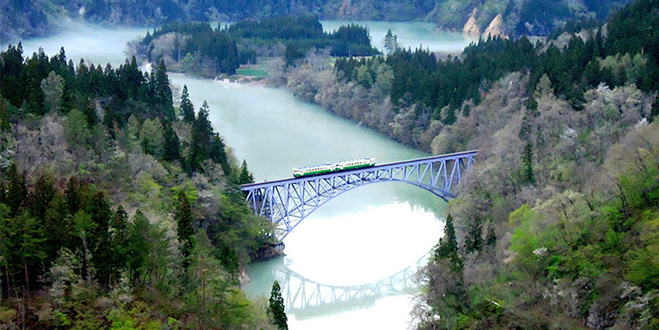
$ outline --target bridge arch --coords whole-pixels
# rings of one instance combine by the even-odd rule
[[[346,192],[365,185],[380,182],[401,182],[413,185],[428,191],[437,196],[447,201],[457,196],[452,192],[457,184],[462,180],[462,176],[471,168],[476,155],[476,151],[465,152],[443,155],[379,165],[372,167],[302,178],[293,178],[267,182],[244,185],[241,189],[247,193],[246,201],[250,204],[256,215],[267,217],[275,227],[275,234],[277,241],[281,241],[309,215],[329,201]]]

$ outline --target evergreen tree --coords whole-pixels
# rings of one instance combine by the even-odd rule
[[[177,135],[174,131],[170,122],[166,122],[164,126],[164,132],[163,159],[170,162],[180,160],[181,157],[180,152],[180,143],[179,139]]]
[[[111,262],[116,268],[117,274],[121,270],[126,268],[126,256],[128,244],[128,215],[122,206],[120,204],[111,220],[111,235],[112,243],[115,248],[114,253],[111,257]]]
[[[211,124],[208,118],[209,114],[209,110],[207,102],[205,100],[199,111],[197,118],[193,124],[192,131],[192,139],[191,143],[188,164],[189,162],[190,171],[200,170],[201,163],[210,157],[211,139],[213,132]]]
[[[37,283],[37,276],[42,268],[40,267],[42,261],[46,256],[41,245],[44,241],[41,224],[27,212],[23,212],[22,214],[13,219],[15,226],[12,231],[16,234],[12,240],[11,246],[15,254],[14,262],[14,266],[21,270],[22,276],[18,276],[17,283],[24,283],[24,297],[29,298],[31,288]]]
[[[397,36],[393,35],[392,31],[389,28],[386,35],[385,34],[384,42],[384,46],[387,51],[387,54],[391,54],[400,48],[397,42]]]
[[[225,147],[225,145],[220,136],[215,132],[212,137],[209,153],[209,158],[216,163],[220,164],[225,175],[225,176],[229,176],[231,173],[231,169]]]
[[[496,232],[495,227],[492,221],[490,221],[488,227],[488,231],[486,239],[486,245],[489,246],[495,246],[497,241]]]
[[[179,249],[186,260],[192,251],[194,246],[194,230],[192,225],[194,220],[192,212],[191,206],[183,190],[181,190],[178,195],[178,203],[175,218],[177,225],[177,237],[180,245]],[[188,261],[184,261],[184,265],[187,265]]]
[[[241,167],[241,170],[239,176],[238,183],[241,184],[253,183],[254,179],[253,175],[249,172],[247,165],[246,160],[243,160]]]
[[[652,108],[649,120],[651,122],[656,118],[654,117],[659,117],[659,95],[657,95],[652,105]]]
[[[111,237],[110,230],[110,226],[115,215],[102,192],[98,192],[93,195],[86,208],[86,213],[90,215],[92,224],[89,230],[90,250],[92,254],[91,260],[97,272],[97,279],[101,285],[109,285],[113,279],[117,279],[118,275],[118,271],[121,265],[113,264],[117,249]]]
[[[533,149],[532,145],[529,141],[525,146],[524,152],[522,157],[523,172],[522,174],[523,178],[523,182],[526,184],[534,185],[536,181],[533,168]]]
[[[269,311],[278,329],[283,330],[288,329],[287,320],[288,320],[285,311],[284,300],[281,293],[281,289],[279,283],[275,280],[272,287],[271,296],[269,299]]]
[[[7,175],[9,183],[7,193],[7,205],[10,207],[12,216],[19,214],[19,211],[26,201],[27,196],[26,179],[24,173],[20,173],[15,163],[12,163],[8,170]]]
[[[187,85],[184,85],[181,98],[180,109],[180,114],[184,122],[191,123],[195,121],[194,107],[192,103],[189,99],[189,95]]]
[[[155,71],[155,75],[150,79],[152,79],[154,106],[159,110],[158,117],[163,116],[167,120],[171,121],[175,120],[175,115],[172,103],[172,92],[169,83],[166,67],[162,58]]]
[[[466,239],[465,240],[465,249],[466,253],[468,253],[477,251],[481,251],[483,246],[482,229],[482,225],[481,220],[477,218],[470,224]]]
[[[32,192],[28,194],[28,199],[29,201],[28,206],[32,215],[43,221],[50,204],[56,195],[56,191],[53,185],[53,180],[50,176],[44,175],[40,175],[33,187]]]
[[[132,280],[136,283],[142,283],[144,280],[148,270],[146,265],[148,256],[151,250],[148,238],[150,227],[149,220],[144,216],[140,210],[137,210],[133,218],[132,226],[129,226],[128,233],[128,248],[126,257],[126,261],[129,268]]]
[[[434,251],[434,260],[447,259],[451,262],[451,266],[454,271],[459,271],[462,267],[462,262],[459,257],[458,252],[458,248],[457,237],[455,231],[451,214],[448,214],[445,225],[444,230],[444,236],[440,238],[439,242]]]

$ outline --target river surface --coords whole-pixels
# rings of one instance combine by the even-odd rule
[[[279,280],[285,298],[290,329],[404,329],[410,326],[413,295],[420,290],[412,282],[417,265],[424,263],[428,252],[442,235],[445,203],[430,193],[401,183],[379,183],[361,187],[341,195],[326,204],[307,218],[286,239],[285,257],[251,265],[247,271],[251,281],[243,287],[251,297],[269,296],[273,280]],[[252,85],[239,85],[171,73],[170,77],[176,91],[188,85],[191,99],[197,108],[206,100],[209,104],[211,121],[239,160],[245,159],[258,182],[291,176],[291,168],[325,162],[371,156],[381,163],[427,156],[423,153],[393,142],[381,134],[329,114],[319,107],[298,101],[285,90]],[[87,24],[71,23],[56,36],[22,41],[25,53],[30,54],[41,47],[52,57],[64,46],[68,58],[77,63],[82,56],[87,63],[119,65],[125,61],[125,43],[146,34],[146,29],[109,29]],[[419,30],[419,23],[387,23],[369,22],[369,28],[377,39],[374,32],[391,28],[399,37],[399,42],[407,42],[407,30],[413,37],[412,44],[422,40],[439,40],[432,49],[453,51],[468,44],[453,34],[447,35],[444,49],[435,29]],[[345,22],[322,22],[329,28]]]
[[[401,48],[409,48],[414,49],[419,47],[433,51],[448,52],[453,53],[460,52],[471,42],[477,41],[477,39],[467,38],[460,32],[454,32],[438,30],[435,24],[426,22],[396,22],[374,21],[331,20],[333,21],[321,21],[324,29],[329,32],[336,30],[342,25],[357,24],[367,27],[371,37],[372,44],[381,51],[385,52],[384,43],[384,39],[389,28],[397,38],[397,42]]]

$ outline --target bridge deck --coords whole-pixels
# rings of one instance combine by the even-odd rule
[[[312,179],[331,177],[338,174],[342,174],[354,172],[357,173],[363,171],[371,171],[375,169],[386,169],[392,166],[397,166],[405,164],[412,164],[418,162],[423,162],[435,159],[442,159],[454,157],[460,157],[467,156],[471,154],[476,155],[478,150],[472,150],[470,151],[460,152],[456,153],[439,155],[432,156],[410,160],[400,161],[376,165],[372,167],[363,168],[338,172],[319,175],[302,177],[300,178],[288,178],[271,181],[267,181],[243,185],[241,190],[247,191],[259,188],[262,188],[270,186],[274,184],[289,182],[290,183],[299,182]]]

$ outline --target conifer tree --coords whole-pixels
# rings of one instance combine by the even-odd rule
[[[190,255],[194,246],[194,239],[193,218],[191,206],[183,190],[181,190],[178,195],[178,203],[175,218],[177,225],[177,236],[180,246],[179,248],[183,256],[186,258]],[[187,262],[183,263],[187,266]]]
[[[211,124],[208,118],[209,114],[208,104],[205,100],[199,111],[197,118],[193,124],[192,131],[192,138],[188,163],[192,172],[200,169],[201,162],[209,158],[211,145],[211,139],[213,132]]]
[[[534,185],[536,181],[533,168],[533,154],[532,145],[529,141],[525,146],[524,152],[522,157],[523,171],[522,175],[523,177],[523,182],[527,184]]]
[[[128,248],[126,260],[130,271],[131,277],[135,283],[140,283],[143,279],[145,274],[147,273],[146,264],[148,256],[151,250],[148,238],[150,227],[149,221],[140,210],[137,210],[133,218],[132,226],[129,227],[128,232]]]
[[[488,231],[486,239],[486,245],[491,246],[497,245],[496,244],[497,240],[495,228],[494,224],[490,221],[489,225],[488,226]]]
[[[168,120],[172,122],[175,118],[174,110],[172,104],[172,92],[170,87],[165,64],[162,58],[155,71],[155,74],[151,82],[153,89],[154,106],[160,109],[161,113],[158,116],[163,116]]]
[[[482,232],[482,224],[480,219],[474,219],[472,223],[470,224],[466,239],[465,240],[465,249],[466,253],[478,251],[482,250],[483,243]]]
[[[652,108],[649,120],[650,120],[651,123],[653,121],[655,117],[659,117],[659,95],[655,96],[655,99],[652,105]]]
[[[454,271],[458,271],[462,269],[462,262],[459,257],[458,252],[458,248],[457,237],[455,231],[451,214],[448,214],[445,225],[444,230],[444,236],[440,240],[434,251],[434,260],[447,259],[451,262],[451,266]]]
[[[195,120],[194,107],[192,103],[189,98],[189,94],[188,90],[187,85],[184,85],[181,98],[180,109],[180,114],[184,122],[192,123]]]
[[[246,160],[243,160],[241,167],[241,171],[239,175],[238,183],[241,184],[253,183],[254,179],[253,175],[249,172],[247,165]]]
[[[279,283],[275,280],[272,287],[271,296],[269,299],[269,311],[278,329],[283,330],[288,329],[287,321],[287,317],[285,311],[284,300],[281,293],[281,289]]]
[[[24,173],[20,173],[15,163],[12,163],[8,170],[7,174],[9,183],[7,189],[7,204],[11,209],[11,215],[14,216],[18,214],[20,209],[24,204],[26,200],[27,194],[26,181]]]
[[[170,122],[166,122],[164,125],[164,132],[163,159],[167,161],[175,161],[181,159],[180,150],[180,143],[179,139],[177,135],[174,131]]]

